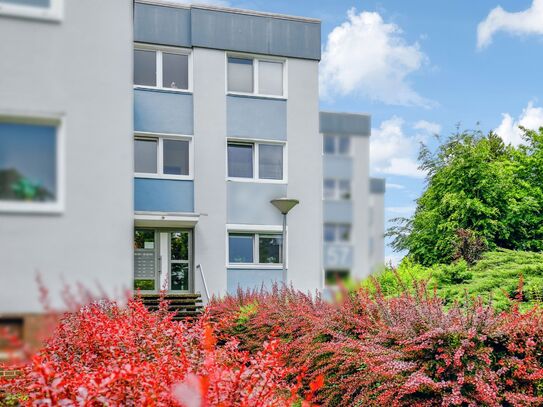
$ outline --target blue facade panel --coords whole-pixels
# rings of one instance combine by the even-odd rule
[[[193,135],[193,98],[192,94],[142,89],[135,89],[134,94],[134,131],[184,134],[189,135]]]
[[[134,183],[134,197],[135,211],[173,212],[194,212],[194,186],[193,181],[183,180],[149,179],[145,178],[135,178]]]
[[[191,47],[191,13],[189,8],[180,8],[138,3],[134,4],[134,41],[139,42],[186,47]]]
[[[371,134],[371,115],[363,114],[339,113],[327,112],[320,112],[320,133],[357,135],[368,136]]]
[[[316,21],[298,21],[279,17],[252,15],[192,7],[192,30],[191,34],[193,46],[272,55],[320,60],[321,47],[320,22]]]
[[[323,265],[325,269],[349,269],[353,267],[353,256],[354,258],[353,248],[351,245],[339,244],[325,244],[323,252]]]
[[[353,216],[352,201],[324,201],[323,216],[324,222],[337,223],[353,223]]]
[[[280,283],[282,280],[282,269],[227,269],[227,292],[230,294],[235,294],[239,288],[244,290],[249,289],[254,289],[259,290],[262,288],[270,290],[274,283]]]
[[[285,100],[264,99],[260,98],[237,96],[227,96],[227,136],[279,140],[287,140],[287,106]]]
[[[353,165],[351,157],[337,156],[325,155],[323,159],[323,172],[324,178],[352,179],[353,175]]]
[[[241,182],[229,181],[227,184],[227,223],[232,224],[276,225],[282,225],[282,217],[278,210],[269,202],[276,198],[285,197],[287,192],[287,185],[283,184]]]

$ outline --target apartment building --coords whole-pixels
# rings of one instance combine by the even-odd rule
[[[169,292],[205,292],[204,279],[210,295],[221,295],[242,288],[268,287],[274,282],[286,282],[300,289],[313,291],[322,287],[322,207],[322,152],[318,137],[318,65],[320,57],[320,24],[318,20],[242,10],[139,1],[134,5],[134,138],[135,160],[134,189],[135,246],[134,285],[146,293],[166,288]],[[285,197],[297,199],[301,203],[289,213],[284,254],[282,238],[282,215],[269,201]],[[282,271],[283,255],[287,264],[286,278]]]
[[[128,0],[83,0],[79,1],[51,0],[0,0],[0,127],[0,283],[2,290],[0,297],[0,322],[22,327],[24,320],[43,310],[36,281],[38,273],[49,290],[54,305],[59,305],[63,285],[80,283],[92,289],[99,284],[104,291],[112,295],[128,288],[132,277],[133,196],[132,71],[132,2]]]
[[[370,119],[367,115],[319,112],[318,67],[321,52],[319,20],[252,11],[154,1],[108,0],[0,0],[0,38],[0,52],[11,57],[0,59],[0,271],[5,288],[0,299],[0,322],[21,326],[41,309],[35,277],[39,272],[57,306],[64,285],[80,283],[92,289],[97,286],[110,295],[122,295],[124,289],[138,289],[147,294],[166,289],[170,294],[201,293],[203,297],[232,293],[240,288],[258,288],[284,282],[304,291],[320,290],[337,276],[365,277],[382,260],[383,181],[368,178]],[[270,201],[287,197],[300,201],[289,213],[284,240],[282,214]]]
[[[333,286],[340,280],[351,278],[360,279],[367,277],[372,271],[376,271],[384,263],[384,179],[369,178],[369,139],[371,132],[371,119],[369,115],[348,113],[320,112],[320,129],[323,145],[323,210],[324,238],[323,261],[325,286]]]

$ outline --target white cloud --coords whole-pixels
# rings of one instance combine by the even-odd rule
[[[533,102],[530,101],[519,117],[515,119],[508,113],[502,113],[502,121],[498,127],[494,131],[503,139],[505,143],[510,143],[515,146],[522,144],[522,132],[519,128],[519,125],[529,129],[536,130],[543,125],[543,108],[534,106]]]
[[[429,135],[433,135],[440,134],[442,128],[440,127],[442,126],[437,123],[431,122],[424,120],[420,120],[413,125],[413,128],[417,130],[421,130],[425,132]]]
[[[370,157],[371,171],[375,173],[405,176],[419,178],[423,178],[426,174],[418,169],[417,157],[419,148],[419,143],[425,136],[420,134],[416,134],[409,136],[404,133],[404,120],[395,116],[390,119],[383,121],[378,129],[372,129],[372,134],[370,138]]]
[[[495,33],[502,31],[517,35],[531,35],[529,34],[543,35],[543,0],[533,0],[531,7],[524,11],[518,12],[508,12],[504,10],[499,6],[491,10],[486,19],[479,23],[477,30],[477,48],[482,49],[490,44]]]
[[[353,8],[347,12],[347,20],[330,32],[324,48],[320,65],[320,82],[321,94],[326,98],[332,98],[336,95],[356,94],[389,104],[400,105],[411,105],[431,107],[434,103],[420,96],[407,81],[408,75],[420,69],[428,60],[417,43],[409,44],[401,37],[402,31],[396,24],[384,22],[379,12],[358,12]]]
[[[400,184],[392,183],[386,183],[386,189],[396,189],[401,190],[405,189],[405,186]]]

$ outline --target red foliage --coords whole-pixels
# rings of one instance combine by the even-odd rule
[[[33,357],[31,363],[21,367],[23,374],[14,379],[0,381],[0,390],[12,395],[21,394],[21,405],[64,405],[68,406],[129,405],[162,406],[287,406],[297,399],[301,382],[290,384],[285,379],[294,372],[285,366],[278,349],[278,340],[263,341],[260,350],[252,355],[239,349],[234,338],[219,347],[207,314],[190,324],[173,321],[164,304],[158,312],[149,312],[139,300],[130,300],[125,307],[111,301],[94,302],[62,317],[55,332],[42,350]]]
[[[446,310],[439,298],[427,295],[424,287],[419,287],[416,295],[404,294],[396,298],[389,299],[360,290],[354,293],[343,293],[343,299],[332,305],[287,289],[275,289],[269,293],[245,293],[213,303],[210,308],[211,318],[218,318],[223,334],[237,337],[245,348],[252,349],[272,332],[282,339],[280,349],[287,364],[306,373],[306,379],[316,383],[324,377],[323,387],[316,392],[317,400],[325,405],[404,406],[480,406],[536,406],[543,405],[543,312],[539,307],[523,315],[515,309],[508,313],[498,314],[490,307],[476,301],[462,307],[457,304]]]

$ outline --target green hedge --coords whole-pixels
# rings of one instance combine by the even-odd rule
[[[404,259],[396,270],[388,269],[375,277],[385,295],[390,296],[396,295],[407,287],[412,287],[415,280],[424,280],[428,282],[428,289],[433,290],[449,304],[455,301],[463,302],[471,298],[479,296],[487,301],[491,301],[496,308],[502,310],[509,308],[513,302],[509,299],[517,297],[519,284],[522,276],[523,290],[521,308],[527,308],[543,299],[543,253],[539,253],[505,250],[500,250],[486,253],[481,260],[471,267],[462,261],[448,265],[438,265],[430,267],[426,267],[416,264],[409,258]],[[373,281],[370,277],[360,284],[375,290]]]

